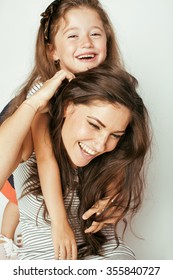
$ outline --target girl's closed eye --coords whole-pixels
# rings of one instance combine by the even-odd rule
[[[100,37],[101,35],[101,34],[97,32],[94,32],[90,35],[93,37]]]
[[[72,35],[68,35],[69,40],[70,39],[77,38],[79,36],[76,34],[70,34]]]

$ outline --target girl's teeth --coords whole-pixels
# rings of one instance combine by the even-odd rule
[[[93,55],[82,55],[78,57],[79,59],[88,58],[93,58],[94,57],[94,53]]]

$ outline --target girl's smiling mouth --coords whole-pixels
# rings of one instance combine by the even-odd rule
[[[76,58],[80,60],[80,61],[87,62],[92,61],[96,59],[97,55],[96,53],[84,53],[86,54],[81,54],[75,57]]]

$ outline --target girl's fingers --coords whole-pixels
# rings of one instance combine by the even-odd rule
[[[47,106],[49,101],[54,95],[57,91],[59,87],[62,83],[64,79],[68,79],[70,81],[75,78],[74,74],[63,70],[58,71],[53,77],[46,81],[43,85],[30,99],[30,100],[34,98],[37,102],[38,103],[39,101],[39,105],[38,108],[39,112],[43,113],[48,111],[48,106]]]
[[[55,250],[55,259],[58,260],[65,260],[66,258],[66,248],[63,246],[58,246],[57,250]]]
[[[64,246],[60,246],[55,252],[55,259],[58,260],[76,260],[77,258],[77,247],[76,242],[72,242],[71,245],[69,242],[69,245]]]
[[[66,260],[76,260],[77,258],[77,247],[76,242],[72,242],[72,243],[68,245],[70,246],[66,246],[65,250],[66,248]]]
[[[45,98],[47,96],[48,98],[52,97],[55,92],[56,92],[58,88],[61,84],[62,82],[65,78],[69,80],[70,81],[75,78],[74,74],[71,73],[63,70],[58,71],[53,77],[46,81],[43,85],[38,91],[36,94],[38,93],[40,94],[42,93],[43,97],[45,94]]]
[[[73,244],[72,242],[72,252],[71,259],[73,260],[77,260],[77,246],[75,241]]]
[[[70,81],[75,78],[75,75],[72,73],[67,71],[61,70],[57,72],[52,78],[53,79],[57,79],[57,78],[62,82],[65,78],[69,80]]]
[[[60,248],[59,246],[57,250],[55,250],[55,260],[58,260],[60,255]]]
[[[66,259],[69,260],[76,260],[77,258],[77,249],[76,242],[71,242],[73,243],[69,244],[71,246],[66,247]]]
[[[60,247],[59,255],[58,259],[61,260],[66,260],[66,254],[67,256],[66,248],[64,247]]]
[[[66,249],[66,260],[71,260],[72,258],[72,250],[71,246],[67,246]]]

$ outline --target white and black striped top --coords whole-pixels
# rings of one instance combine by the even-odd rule
[[[23,246],[19,250],[19,259],[26,259],[30,260],[35,259],[45,260],[50,259],[54,259],[54,252],[51,233],[51,225],[45,222],[43,215],[43,209],[41,208],[42,202],[42,195],[38,198],[31,194],[29,194],[18,200],[19,209],[20,213],[20,226],[22,233]],[[107,235],[107,242],[102,246],[101,250],[102,256],[98,255],[94,255],[88,256],[82,259],[95,259],[99,260],[108,259],[135,259],[135,256],[132,250],[128,247],[121,241],[119,246],[120,247],[116,248],[117,244],[114,237],[114,231],[112,226],[108,226],[103,229],[103,233]],[[79,200],[76,193],[73,198],[71,209],[71,213],[68,217],[75,235],[77,244],[79,246],[84,244],[78,217],[77,215],[77,211],[79,204]],[[25,181],[28,177],[29,171],[29,165],[27,164],[36,159],[34,153],[29,160],[24,163],[20,164],[14,173],[14,179],[17,196],[19,198],[21,194],[23,187],[22,187]],[[64,200],[65,206],[67,208],[71,199],[71,192]],[[72,216],[74,222],[71,224]],[[79,251],[80,254],[80,248]]]
[[[38,79],[39,80],[36,80],[34,84],[33,84],[31,88],[28,92],[27,94],[27,98],[31,97],[35,92],[36,94],[36,90],[37,91],[42,87],[43,83]]]

